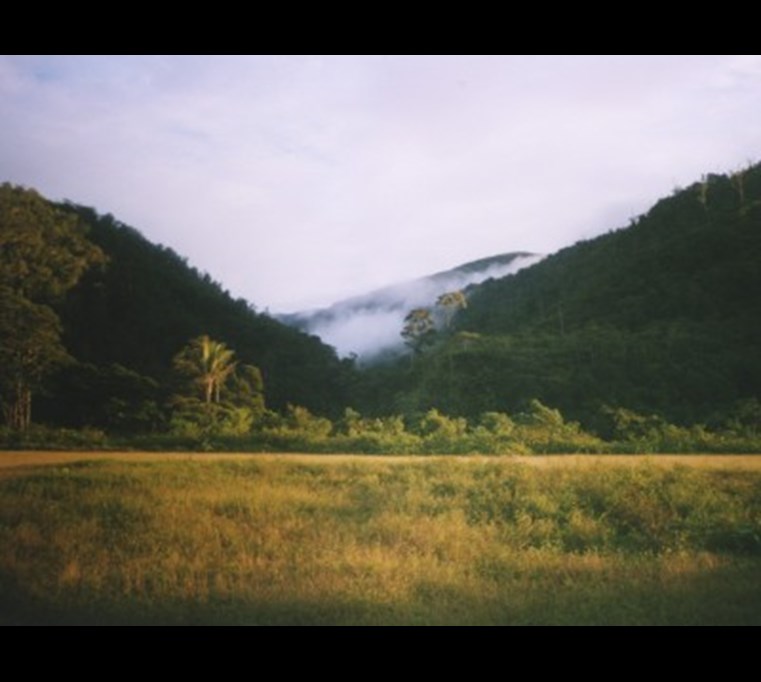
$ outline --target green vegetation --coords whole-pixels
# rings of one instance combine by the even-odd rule
[[[197,439],[206,439],[212,436],[241,436],[249,433],[254,423],[260,421],[265,412],[262,377],[259,369],[250,365],[239,365],[234,359],[234,353],[223,344],[215,341],[206,336],[201,336],[191,342],[175,356],[173,365],[177,374],[182,380],[178,386],[179,392],[172,397],[171,404],[173,409],[170,429],[172,433]]]
[[[33,392],[39,390],[44,380],[54,369],[70,360],[61,339],[60,320],[51,306],[62,298],[77,282],[88,267],[104,260],[102,252],[85,239],[85,227],[74,217],[57,210],[35,192],[4,184],[0,188],[0,404],[6,424],[17,430],[26,431],[31,424]]]
[[[84,461],[31,469],[1,469],[0,483],[0,623],[427,624],[761,624],[761,472],[755,459],[745,469],[716,458],[700,465],[661,464],[651,459],[611,458],[589,464],[575,457],[553,465],[520,463],[513,460],[442,458],[429,459],[220,457],[201,460]]]
[[[5,425],[0,431],[2,447],[95,447],[388,453],[707,452],[761,452],[761,268],[761,164],[727,176],[710,176],[662,201],[628,227],[570,247],[515,275],[441,295],[430,307],[411,310],[401,331],[411,357],[389,357],[375,366],[359,368],[319,341],[257,312],[247,301],[235,300],[207,275],[201,275],[170,249],[151,244],[132,228],[81,206],[51,204],[34,192],[5,184],[0,189],[0,395]]]
[[[656,415],[640,415],[629,410],[605,408],[600,420],[606,439],[583,429],[579,423],[566,421],[560,412],[533,399],[525,410],[514,415],[498,412],[484,412],[476,418],[452,417],[433,409],[414,417],[393,416],[367,417],[348,407],[336,422],[314,414],[302,406],[288,405],[283,415],[265,408],[260,390],[261,378],[256,368],[243,366],[232,376],[231,389],[223,391],[221,402],[206,402],[191,395],[175,394],[172,400],[168,427],[153,433],[118,435],[91,428],[71,429],[35,426],[23,432],[0,428],[0,440],[7,449],[109,450],[332,453],[395,454],[487,454],[491,455],[597,453],[761,453],[761,404],[754,400],[739,405],[734,417],[718,430],[699,425],[688,428],[671,424]]]
[[[661,201],[629,226],[563,250],[514,275],[472,286],[464,292],[468,304],[426,337],[426,346],[412,364],[402,361],[365,370],[353,404],[367,414],[416,413],[434,408],[451,415],[473,418],[486,411],[519,412],[532,397],[556,408],[586,429],[603,436],[605,406],[658,416],[683,428],[702,423],[715,429],[731,418],[739,403],[761,398],[761,267],[761,164],[725,176],[713,175]]]
[[[174,390],[173,357],[193,339],[205,335],[233,351],[239,363],[259,368],[266,383],[267,404],[280,411],[290,402],[306,406],[310,410],[336,417],[342,412],[352,375],[351,362],[339,360],[333,350],[316,339],[283,325],[242,299],[235,299],[207,274],[201,274],[171,249],[151,244],[133,228],[123,224],[110,215],[99,215],[94,209],[66,204],[59,208],[77,216],[90,226],[88,238],[109,257],[107,267],[88,272],[59,305],[66,347],[78,365],[52,379],[46,400],[40,403],[39,420],[58,426],[86,425],[133,434],[138,425],[121,428],[106,415],[96,414],[97,421],[86,408],[90,391],[105,389],[115,366],[133,373],[136,382],[108,386],[109,397],[122,402],[122,413],[146,411],[146,403],[154,403],[162,410],[164,424],[170,419],[165,408]],[[162,428],[145,418],[140,423],[144,432]],[[155,383],[154,390],[146,390],[145,380]]]

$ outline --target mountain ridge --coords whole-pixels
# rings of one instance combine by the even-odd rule
[[[330,413],[344,399],[343,384],[346,368],[331,349],[317,339],[281,323],[243,299],[235,299],[209,275],[201,273],[170,248],[150,242],[140,231],[92,208],[66,203],[60,209],[78,216],[88,228],[87,238],[109,257],[105,267],[88,271],[59,307],[65,346],[81,365],[63,372],[59,388],[51,392],[51,399],[40,402],[41,413],[60,423],[99,423],[95,413],[99,396],[113,367],[121,367],[168,388],[171,384],[172,358],[190,339],[206,334],[232,348],[240,362],[260,368],[264,377],[267,405],[279,410],[289,403],[297,403],[320,413]],[[77,404],[89,406],[72,415],[71,411]],[[62,401],[60,395],[76,395],[78,399]],[[157,401],[165,400],[165,396],[155,395]]]
[[[373,411],[391,404],[401,411],[418,413],[434,408],[451,415],[475,416],[486,411],[520,412],[533,397],[592,427],[608,407],[621,407],[642,414],[657,414],[677,424],[720,423],[742,402],[761,399],[761,186],[761,163],[727,175],[710,175],[662,199],[628,225],[569,246],[510,277],[486,281],[471,291],[467,307],[455,316],[451,333],[440,333],[437,343],[415,360],[367,377],[366,409]]]
[[[385,286],[367,293],[340,300],[327,307],[275,316],[282,322],[319,337],[343,355],[354,353],[364,358],[371,358],[381,353],[402,349],[403,344],[399,335],[405,315],[413,308],[434,306],[438,296],[449,291],[466,289],[489,279],[505,277],[540,260],[545,256],[522,251],[504,253],[467,262],[433,274]],[[362,331],[367,328],[372,330],[362,338]]]

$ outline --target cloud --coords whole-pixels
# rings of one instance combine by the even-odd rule
[[[299,325],[335,348],[341,356],[357,355],[361,359],[370,361],[381,352],[398,352],[404,348],[400,334],[407,314],[415,308],[427,308],[434,311],[437,299],[443,293],[455,291],[465,291],[468,286],[513,274],[540,261],[544,257],[540,255],[519,255],[506,261],[486,263],[464,270],[454,270],[394,285],[337,303],[326,309],[303,314]]]
[[[184,255],[239,296],[274,310],[295,310],[447,268],[472,259],[513,250],[548,253],[575,241],[620,225],[678,185],[686,185],[704,173],[729,170],[757,157],[761,144],[761,59],[756,56],[696,57],[581,57],[0,57],[0,179],[33,186],[51,198],[68,198],[110,213]]]

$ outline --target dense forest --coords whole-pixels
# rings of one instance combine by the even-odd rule
[[[626,227],[565,249],[516,274],[455,291],[409,313],[400,332],[409,352],[360,369],[316,338],[286,326],[229,293],[168,248],[151,244],[138,231],[89,207],[49,202],[32,190],[5,184],[0,187],[0,392],[4,421],[2,441],[10,445],[103,444],[209,447],[420,452],[509,452],[632,449],[758,449],[761,409],[761,164],[727,176],[711,175],[661,201]]]
[[[483,283],[467,291],[467,307],[458,313],[451,330],[438,332],[438,341],[416,359],[413,367],[375,368],[367,378],[366,408],[382,412],[391,404],[403,411],[437,408],[452,415],[474,416],[486,410],[517,411],[535,397],[591,428],[601,429],[602,408],[623,407],[682,423],[720,423],[741,404],[747,405],[761,396],[761,187],[761,166],[757,165],[729,176],[711,175],[661,201],[627,227],[565,249],[512,276]]]
[[[2,400],[7,423],[14,424],[8,413],[14,409],[16,388],[21,376],[29,391],[34,390],[34,420],[52,425],[74,427],[87,426],[120,431],[149,431],[165,428],[178,379],[172,359],[193,339],[206,334],[231,346],[239,363],[257,367],[266,383],[267,404],[277,411],[292,402],[330,416],[345,403],[352,367],[316,338],[286,327],[265,314],[258,313],[245,300],[235,300],[207,274],[201,274],[170,249],[150,243],[134,229],[92,209],[70,204],[54,205],[33,191],[5,184],[0,193],[0,284],[3,297],[1,329],[4,364]],[[31,327],[35,325],[49,357],[39,357],[26,369],[19,358],[33,346]],[[42,319],[21,320],[17,307],[44,317],[46,337],[42,338]],[[65,283],[56,281],[68,269]]]

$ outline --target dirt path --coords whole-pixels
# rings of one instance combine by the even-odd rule
[[[337,463],[361,460],[367,462],[389,463],[394,462],[428,462],[438,459],[450,459],[455,456],[361,455],[344,454],[240,453],[143,452],[0,451],[0,469],[25,468],[90,460],[154,461],[183,460],[207,461],[248,458],[263,460],[282,460],[315,463]],[[458,460],[474,462],[511,460],[536,466],[580,465],[598,463],[609,465],[633,465],[647,461],[657,464],[675,465],[680,464],[704,468],[761,469],[761,455],[535,455],[529,456],[486,457],[482,456],[456,456]]]

